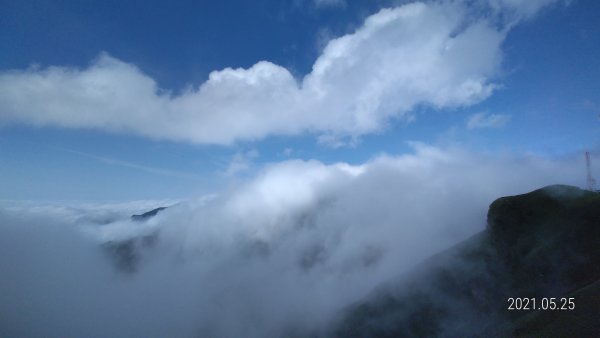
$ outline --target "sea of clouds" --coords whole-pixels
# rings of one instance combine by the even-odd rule
[[[188,201],[147,201],[105,205],[76,203],[71,206],[4,201],[0,209],[0,336],[163,337],[266,337],[319,332],[348,305],[365,297],[378,285],[406,273],[424,259],[484,229],[488,204],[497,197],[526,192],[544,185],[557,183],[578,184],[583,176],[581,161],[570,158],[551,160],[533,156],[493,155],[477,153],[458,148],[442,148],[415,143],[413,153],[398,156],[380,155],[361,165],[327,164],[315,161],[292,160],[268,165],[255,176],[234,187],[210,196]],[[105,244],[156,234],[156,241],[150,246],[135,246],[139,264],[133,272],[118,269]],[[170,207],[144,222],[131,221],[130,216],[167,203]]]
[[[488,205],[497,197],[525,192],[549,184],[579,184],[584,174],[580,157],[551,158],[479,153],[457,147],[437,147],[416,143],[411,154],[377,156],[360,165],[294,160],[271,164],[237,185],[194,200],[116,203],[0,202],[0,337],[271,337],[319,335],[350,304],[364,298],[377,286],[406,273],[428,257],[484,229]],[[103,54],[84,69],[60,66],[0,72],[0,122],[133,133],[150,138],[194,143],[227,145],[278,135],[316,134],[322,142],[336,145],[340,140],[383,131],[393,119],[408,119],[416,106],[449,109],[471,105],[488,98],[498,87],[495,81],[502,74],[502,43],[513,25],[528,19],[555,0],[489,0],[485,2],[459,1],[436,1],[411,3],[374,13],[354,32],[329,41],[310,72],[298,80],[285,68],[263,60],[246,69],[228,68],[211,72],[207,81],[176,94],[158,87],[157,82],[134,65]],[[506,123],[505,117],[481,116],[471,123],[473,128]],[[129,217],[159,206],[170,207],[142,223]],[[131,269],[118,268],[123,255],[135,261]]]

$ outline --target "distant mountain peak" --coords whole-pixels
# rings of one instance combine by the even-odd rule
[[[144,221],[155,216],[161,211],[168,208],[169,207],[160,207],[156,208],[141,214],[135,214],[130,217],[134,221]]]

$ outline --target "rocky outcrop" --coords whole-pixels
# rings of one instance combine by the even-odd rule
[[[153,248],[158,241],[159,237],[158,231],[153,231],[152,233],[121,240],[114,240],[108,241],[102,244],[103,251],[108,255],[116,269],[121,272],[128,273],[135,273],[139,268],[143,255]],[[159,207],[144,213],[132,215],[131,220],[138,222],[146,221],[155,216],[161,211],[168,207]]]
[[[165,209],[167,209],[167,207],[159,207],[144,213],[140,214],[136,214],[131,216],[131,219],[135,221],[144,221],[155,216],[161,211]]]
[[[435,336],[462,337],[467,336],[500,337],[520,336],[527,337],[557,337],[570,336],[569,332],[582,337],[600,336],[600,297],[600,194],[557,184],[522,195],[499,198],[489,206],[487,230],[429,259],[412,272],[375,290],[368,298],[350,307],[327,335],[343,337],[424,337]],[[574,298],[575,310],[508,310],[508,297],[535,298],[540,302],[545,297]]]

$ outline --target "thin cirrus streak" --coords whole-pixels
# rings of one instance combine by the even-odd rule
[[[190,179],[202,179],[200,175],[184,172],[159,168],[150,166],[142,165],[135,163],[118,159],[92,154],[75,150],[62,147],[50,146],[48,147],[52,149],[73,154],[98,161],[106,164],[129,168],[157,175]]]

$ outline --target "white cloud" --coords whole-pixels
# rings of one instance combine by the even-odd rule
[[[248,181],[209,200],[179,204],[162,212],[147,223],[134,223],[124,219],[102,226],[96,226],[62,211],[33,212],[0,208],[0,302],[0,331],[3,336],[38,336],[183,337],[187,336],[252,337],[305,336],[328,323],[347,305],[361,299],[378,285],[407,271],[423,259],[484,228],[488,204],[500,196],[525,192],[547,184],[584,182],[583,162],[570,159],[550,160],[533,156],[491,156],[454,148],[438,148],[416,143],[414,153],[399,156],[383,155],[360,165],[292,160],[270,165]],[[83,227],[100,239],[126,239],[134,233],[145,234],[150,230],[160,232],[155,246],[141,253],[141,267],[136,274],[125,278],[116,274],[96,243],[72,230]]]
[[[501,114],[493,114],[483,112],[477,113],[470,116],[467,122],[467,129],[490,128],[500,128],[505,126],[509,122],[511,118],[509,115]]]
[[[441,108],[469,105],[487,98],[494,90],[493,80],[501,61],[501,47],[506,31],[496,27],[485,17],[476,17],[462,2],[443,1],[428,3],[414,3],[383,10],[369,17],[356,32],[331,40],[314,64],[312,71],[300,80],[295,79],[287,69],[266,61],[259,62],[247,69],[229,68],[212,72],[206,82],[176,95],[158,88],[155,81],[133,65],[102,53],[88,68],[52,67],[0,72],[0,122],[58,126],[73,128],[91,128],[142,135],[147,137],[199,143],[230,144],[237,141],[259,139],[271,135],[291,135],[307,132],[329,135],[335,139],[347,136],[354,137],[381,130],[391,118],[403,118],[417,105],[423,104]],[[522,5],[529,12],[533,7]],[[535,9],[548,1],[542,1]]]
[[[222,173],[223,175],[228,176],[234,176],[242,172],[246,171],[250,168],[252,160],[259,156],[259,152],[254,149],[246,152],[239,152],[234,154],[226,169]]]

